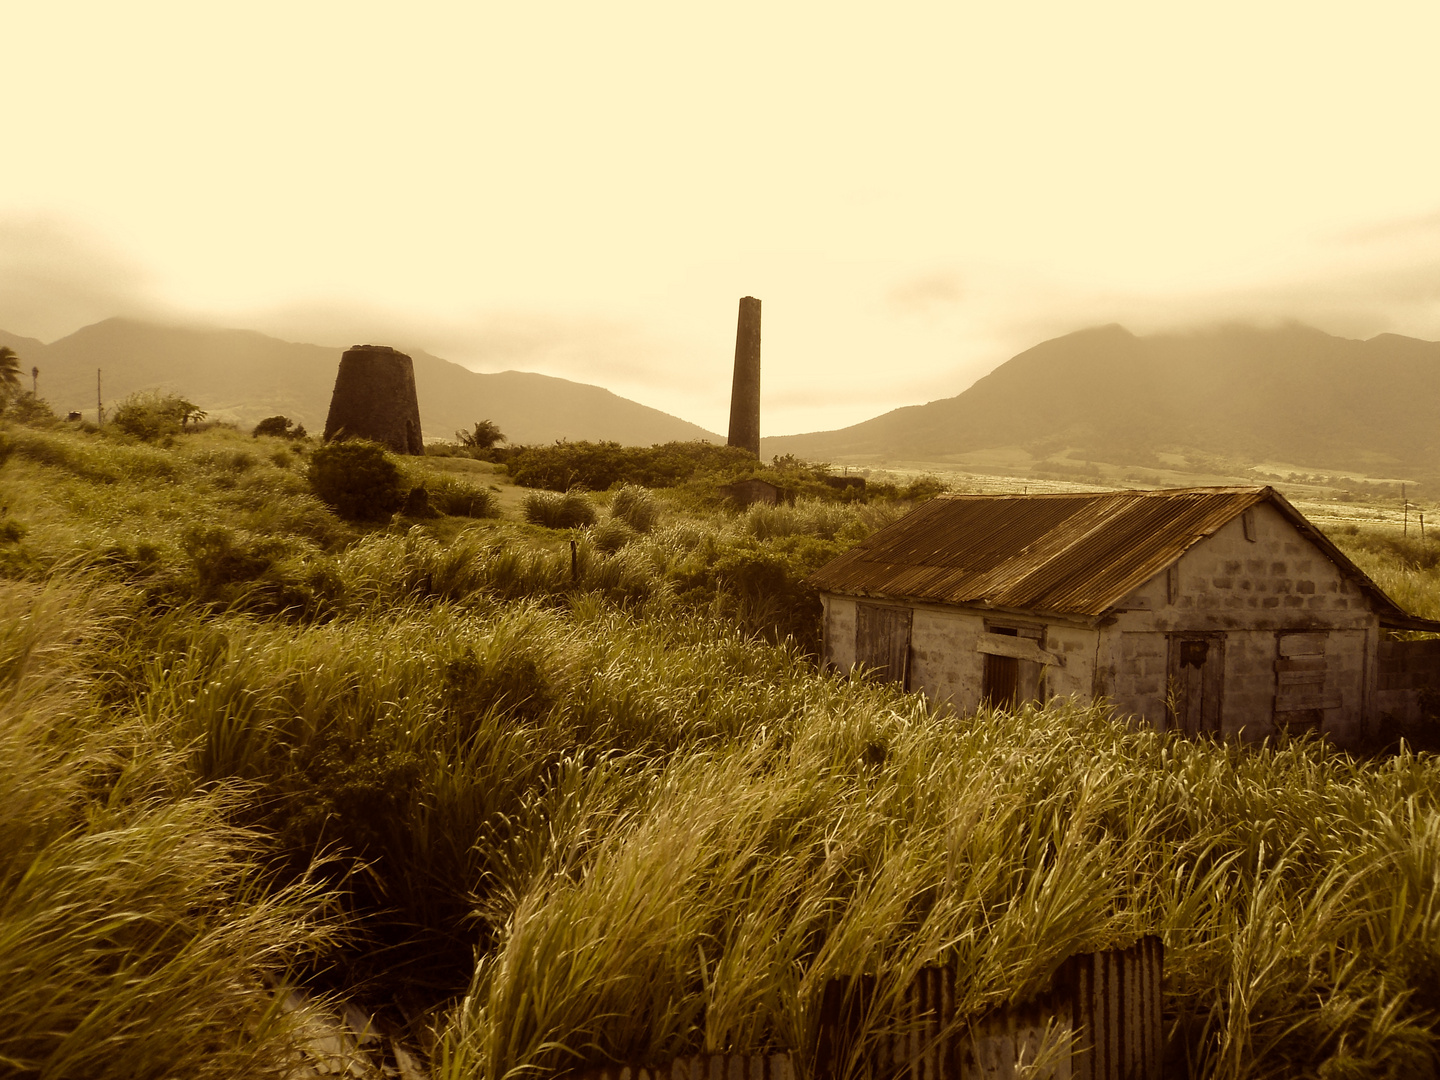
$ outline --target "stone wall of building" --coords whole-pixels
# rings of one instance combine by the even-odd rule
[[[327,442],[335,438],[363,438],[382,444],[398,454],[424,454],[412,358],[387,346],[365,345],[352,347],[343,354],[338,371],[324,433]]]
[[[991,632],[998,627],[1010,628],[1023,627],[1039,634],[1033,645],[1053,659],[1042,667],[1044,697],[1073,697],[1088,702],[1094,680],[1097,631],[1082,624],[1046,620],[1022,614],[1006,615],[974,609],[931,604],[906,604],[897,602],[893,605],[913,611],[911,627],[909,689],[923,691],[934,704],[948,703],[961,713],[974,712],[981,704],[986,651],[1007,646]],[[824,597],[824,661],[842,672],[855,664],[856,600],[832,595]]]
[[[1068,620],[932,604],[912,604],[910,687],[966,713],[980,705],[985,654],[996,626],[1039,629],[1038,647],[1052,658],[1044,673],[1046,696],[1111,701],[1119,711],[1165,729],[1173,668],[1172,641],[1190,634],[1208,637],[1223,672],[1217,734],[1255,738],[1271,737],[1283,726],[1293,731],[1315,728],[1346,744],[1364,737],[1376,707],[1378,620],[1369,597],[1276,509],[1264,504],[1226,525],[1126,598],[1115,615],[1092,627],[1083,619]],[[843,671],[855,663],[855,600],[829,595],[825,601],[825,660]],[[1414,689],[1403,702],[1396,682],[1394,707],[1413,711]],[[1436,652],[1435,681],[1440,689],[1440,652]]]
[[[1275,734],[1277,693],[1302,689],[1317,707],[1283,714],[1300,727],[1313,722],[1342,743],[1362,738],[1371,710],[1379,625],[1369,597],[1276,509],[1263,503],[1250,511],[1250,520],[1231,521],[1121,603],[1117,621],[1103,632],[1096,690],[1122,710],[1164,728],[1172,635],[1223,633],[1224,672],[1223,733],[1257,738]],[[1291,635],[1309,635],[1319,650],[1315,659],[1281,656]],[[1295,680],[1314,679],[1314,686],[1299,686]]]

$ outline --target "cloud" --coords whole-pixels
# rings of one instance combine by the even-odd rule
[[[364,342],[391,344],[399,349],[421,349],[478,371],[524,370],[607,385],[632,383],[666,387],[684,387],[691,381],[685,365],[672,361],[680,346],[664,342],[635,323],[620,319],[532,310],[481,312],[468,317],[446,314],[429,317],[348,301],[317,301],[268,311],[232,314],[228,318],[279,337],[341,347]]]
[[[118,315],[154,317],[166,314],[150,293],[150,278],[134,264],[111,250],[102,240],[77,226],[47,215],[0,214],[0,327],[11,332],[50,341],[96,321]]]

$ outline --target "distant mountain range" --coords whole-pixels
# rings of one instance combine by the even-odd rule
[[[78,410],[93,419],[96,406],[96,370],[100,368],[103,395],[107,410],[131,392],[156,388],[177,391],[216,418],[248,426],[269,415],[286,415],[317,435],[323,430],[342,349],[286,342],[251,331],[168,326],[117,318],[91,325],[49,344],[0,331],[0,345],[9,345],[19,355],[27,389],[31,367],[39,367],[39,394],[62,414]],[[599,387],[532,373],[479,374],[429,354],[394,343],[413,357],[424,437],[448,439],[482,419],[494,420],[512,443],[546,443],[557,439],[618,441],[632,446],[677,440],[720,441],[721,437],[689,422],[616,395]]]
[[[762,455],[789,453],[808,459],[864,464],[912,462],[957,463],[1005,449],[1034,460],[1174,466],[1212,472],[1201,457],[1253,464],[1272,462],[1398,478],[1440,475],[1440,344],[1385,333],[1365,341],[1337,337],[1298,324],[1269,329],[1231,326],[1193,332],[1140,337],[1115,324],[1054,338],[1017,355],[955,397],[900,409],[840,430],[762,440]]]
[[[1387,478],[1440,479],[1440,344],[1385,333],[1361,342],[1295,324],[1267,329],[1238,326],[1140,337],[1113,324],[1057,337],[1020,353],[955,397],[896,410],[841,430],[762,439],[762,456],[791,453],[803,458],[860,465],[921,463],[1004,472],[1073,468],[1090,463],[1146,466],[1209,474],[1269,463]],[[40,367],[40,394],[60,411],[95,412],[95,369],[102,369],[107,408],[135,390],[166,387],[182,394],[217,418],[247,424],[280,413],[322,431],[342,349],[285,342],[251,331],[169,326],[112,318],[49,344],[0,332],[0,343],[16,349],[24,372]],[[446,438],[484,418],[495,421],[514,444],[604,438],[631,445],[694,439],[721,441],[721,435],[593,386],[531,373],[482,374],[412,349],[424,436]]]

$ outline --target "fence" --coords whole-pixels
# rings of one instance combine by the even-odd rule
[[[693,1055],[677,1058],[663,1066],[612,1065],[591,1067],[568,1074],[568,1080],[797,1080],[791,1053],[786,1052],[773,1053],[737,1054],[718,1053]]]
[[[877,1080],[1004,1080],[1024,1076],[1040,1080],[1158,1080],[1162,1074],[1163,1043],[1162,1014],[1163,945],[1158,937],[1145,937],[1130,948],[1071,957],[1060,966],[1048,991],[1029,1001],[977,1016],[956,1016],[955,971],[945,967],[924,967],[904,992],[893,1015],[881,1016],[876,976],[828,981],[822,995],[812,1080],[836,1080],[847,1075]],[[593,1067],[570,1074],[573,1080],[796,1080],[797,1066],[789,1053],[691,1055],[660,1066],[617,1065]]]
[[[884,1033],[859,1046],[854,1036],[875,1008],[875,977],[827,983],[822,1001],[815,1064],[815,1080],[829,1080],[849,1073],[879,1080],[969,1080],[1012,1077],[1020,1066],[1029,1066],[1029,1075],[1057,1080],[1150,1080],[1161,1076],[1163,1047],[1161,1003],[1164,949],[1158,937],[1146,937],[1128,949],[1072,957],[1059,968],[1048,992],[1030,1001],[976,1017],[956,1017],[953,970],[939,967],[923,968],[903,995],[898,1015],[885,1018]]]

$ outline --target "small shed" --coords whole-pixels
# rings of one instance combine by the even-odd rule
[[[861,665],[963,711],[1071,696],[1082,702],[1106,701],[1161,728],[1252,738],[1314,729],[1348,744],[1367,736],[1378,715],[1381,661],[1398,642],[1382,642],[1390,630],[1440,631],[1440,624],[1407,614],[1278,492],[1268,487],[1017,495],[951,495],[928,501],[811,575],[824,603],[824,661],[841,670]]]
[[[718,491],[736,505],[743,508],[756,503],[767,505],[775,505],[782,501],[784,494],[781,488],[774,484],[759,478],[752,477],[719,486]]]

